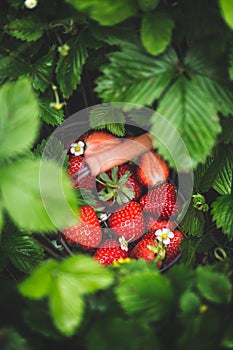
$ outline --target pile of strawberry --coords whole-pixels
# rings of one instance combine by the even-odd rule
[[[169,169],[166,162],[154,151],[148,151],[135,160],[115,167],[110,170],[95,177],[88,175],[79,183],[73,175],[84,167],[86,157],[123,142],[121,139],[105,131],[92,131],[81,136],[75,143],[70,146],[69,157],[69,175],[74,182],[74,186],[82,193],[82,189],[91,191],[95,199],[94,204],[86,203],[79,208],[79,220],[75,226],[65,228],[62,232],[63,237],[69,244],[79,248],[93,256],[96,261],[105,266],[126,261],[142,258],[148,262],[153,260],[159,268],[169,265],[179,254],[179,244],[184,237],[182,233],[176,226],[175,220],[180,208],[175,186],[169,182]]]

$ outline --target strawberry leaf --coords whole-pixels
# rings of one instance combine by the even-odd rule
[[[134,103],[140,105],[144,105],[151,106],[155,100],[159,98],[161,94],[175,75],[177,58],[175,51],[171,49],[167,50],[164,54],[155,58],[148,54],[142,46],[127,42],[127,45],[123,45],[121,51],[117,51],[108,55],[110,62],[105,65],[101,68],[103,75],[98,78],[96,90],[100,98],[107,102],[109,101],[116,102],[125,102]],[[125,79],[121,79],[123,75]]]
[[[56,231],[77,222],[77,201],[75,196],[75,192],[70,181],[67,176],[65,170],[60,166],[54,162],[45,160],[33,159],[35,160],[27,160],[13,163],[0,170],[1,176],[1,182],[0,184],[3,197],[3,205],[17,226],[30,232],[35,231],[43,232],[50,231]]]
[[[192,201],[180,225],[181,225],[182,230],[186,235],[199,236],[203,234],[204,230],[204,226],[205,222],[203,213],[199,211],[193,207],[193,201]]]
[[[75,331],[80,324],[82,320],[84,311],[84,301],[82,297],[77,293],[77,288],[74,282],[73,278],[68,275],[64,275],[59,278],[55,279],[49,298],[49,304],[51,312],[51,315],[58,330],[63,334],[67,336],[73,335]]]
[[[1,118],[0,141],[1,145],[0,152],[0,158],[7,158],[16,156],[25,152],[32,146],[37,137],[39,129],[38,106],[37,100],[32,90],[30,83],[25,79],[12,83],[6,84],[0,88],[0,94]]]
[[[35,89],[44,92],[49,85],[51,85],[52,78],[53,72],[53,67],[55,59],[55,49],[51,48],[49,52],[36,61],[32,66],[31,73],[32,84]]]
[[[219,4],[221,9],[223,19],[224,19],[228,26],[232,29],[233,29],[233,0],[219,0]]]
[[[231,193],[232,191],[232,179],[233,159],[233,152],[232,145],[228,145],[230,146],[220,148],[220,152],[219,156],[222,158],[221,167],[219,167],[219,170],[216,176],[213,186],[214,189],[220,194],[226,195]]]
[[[138,0],[139,7],[144,11],[146,11],[144,12],[150,11],[154,9],[158,6],[159,2],[159,0]]]
[[[92,129],[101,130],[106,129],[113,134],[117,136],[121,137],[125,135],[125,117],[121,110],[113,107],[111,104],[102,104],[104,105],[95,106],[95,107],[91,109],[89,116],[89,122]]]
[[[32,299],[40,299],[45,297],[50,291],[51,287],[53,283],[52,271],[56,271],[57,265],[58,267],[58,262],[54,260],[48,260],[44,262],[27,278],[27,279],[20,284],[19,285],[19,290],[21,294]]]
[[[78,0],[65,0],[73,6],[78,10],[88,13],[90,17],[98,22],[104,26],[112,26],[122,21],[135,14],[137,9],[133,0],[118,0],[114,2],[110,0],[97,0],[93,2],[93,0],[88,0],[81,2]]]
[[[20,232],[15,233],[14,231],[3,235],[1,243],[0,251],[0,255],[3,256],[5,255],[17,269],[25,273],[32,272],[35,268],[44,258],[44,253],[42,247],[31,237],[27,235]]]
[[[157,271],[145,271],[135,272],[121,279],[119,283],[115,288],[115,293],[118,300],[126,314],[134,317],[138,317],[149,322],[161,320],[167,317],[173,302],[174,302],[174,296],[172,288],[169,281]],[[144,288],[146,284],[147,288]]]
[[[40,105],[40,116],[43,121],[50,125],[54,126],[59,125],[63,122],[64,118],[64,113],[63,109],[57,110],[54,108],[50,106],[51,100],[46,100],[48,99],[41,98],[39,103]]]
[[[67,258],[60,262],[49,260],[45,262],[40,266],[23,282],[19,286],[19,290],[23,295],[33,299],[41,299],[47,296],[49,303],[50,309],[54,324],[61,333],[66,336],[70,336],[74,334],[76,330],[82,321],[85,303],[83,295],[91,293],[99,290],[108,288],[113,283],[113,278],[110,270],[104,269],[90,257],[82,255],[78,255]]]
[[[39,21],[37,16],[28,16],[28,17],[17,19],[15,19],[8,24],[5,28],[6,32],[10,35],[18,39],[29,42],[33,41],[37,41],[43,34],[43,24]]]
[[[232,298],[232,286],[230,281],[227,276],[216,271],[215,271],[210,267],[205,267],[199,266],[197,269],[197,287],[200,292],[208,301],[219,304],[229,304]]]
[[[81,76],[82,70],[88,56],[84,35],[82,34],[70,39],[67,44],[70,48],[69,52],[67,56],[60,56],[56,68],[56,74],[60,89],[62,93],[64,98],[69,98],[81,80]]]
[[[174,26],[174,23],[170,16],[166,13],[155,12],[149,13],[149,12],[144,15],[142,19],[141,34],[141,39],[144,46],[149,53],[156,56],[164,51],[170,43],[171,39],[172,30]]]
[[[188,290],[187,290],[181,295],[180,302],[180,309],[181,309],[183,314],[187,316],[191,317],[199,312],[201,304],[201,301],[198,295],[192,291]]]
[[[155,137],[154,145],[157,147],[164,159],[168,161],[171,166],[176,168],[180,171],[188,171],[191,167],[196,167],[198,163],[203,163],[211,151],[216,141],[218,133],[220,133],[221,129],[217,112],[212,104],[208,103],[204,92],[200,88],[199,83],[196,79],[189,80],[182,76],[174,83],[160,101],[158,111],[159,115],[155,114],[152,118],[153,127],[152,132]],[[195,103],[195,108],[192,107]],[[161,119],[160,115],[164,116]],[[203,114],[205,117],[203,120]],[[169,133],[169,139],[167,136]]]
[[[225,194],[217,198],[217,200],[212,203],[212,210],[211,212],[213,216],[213,220],[217,222],[216,223],[217,227],[222,229],[223,232],[227,235],[229,240],[233,240],[233,218],[232,214],[233,210],[233,197],[230,193],[230,195]]]

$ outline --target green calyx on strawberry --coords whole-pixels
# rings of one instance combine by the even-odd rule
[[[179,207],[177,201],[177,196],[175,186],[168,182],[159,185],[149,190],[148,193],[141,197],[140,203],[144,211],[150,213],[154,215],[158,218],[167,219],[174,216],[178,214]]]
[[[150,232],[144,235],[143,237],[136,245],[132,250],[130,254],[130,258],[137,259],[141,258],[147,261],[147,262],[151,261],[155,261],[158,267],[162,267],[162,262],[167,265],[171,262],[177,257],[180,252],[180,247],[179,249],[180,242],[184,239],[184,235],[180,230],[176,230],[172,231],[168,228],[164,228],[158,230],[154,232]]]
[[[81,207],[79,212],[80,216],[78,223],[76,225],[63,229],[62,234],[66,241],[72,244],[79,244],[85,249],[92,249],[97,247],[100,243],[102,239],[102,232],[98,218],[93,208],[89,206],[85,205]]]
[[[148,233],[144,235],[144,236],[136,245],[132,250],[130,254],[130,258],[138,260],[139,259],[143,259],[148,262],[153,261],[157,264],[158,267],[161,267],[162,263],[162,260],[164,260],[166,254],[166,250],[163,245],[162,243],[158,243],[155,238],[155,235],[152,233]]]
[[[96,180],[98,184],[98,188],[100,189],[99,195],[99,199],[104,201],[108,201],[114,203],[116,202],[119,206],[127,203],[132,200],[136,200],[142,194],[142,189],[137,180],[134,168],[128,164],[124,164],[117,167],[112,168],[111,171],[106,172],[100,174],[99,178]]]

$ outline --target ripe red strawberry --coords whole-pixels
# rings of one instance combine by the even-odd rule
[[[78,171],[84,168],[84,166],[85,158],[82,156],[70,156],[69,161],[68,172],[69,177]],[[88,175],[79,182],[75,184],[75,188],[85,188],[91,190],[95,187],[95,182],[96,184],[95,178],[89,175]],[[73,183],[76,179],[77,178],[72,178]]]
[[[144,154],[140,157],[139,162],[137,169],[137,175],[139,180],[141,184],[147,187],[148,186],[153,186],[160,182],[167,180],[169,175],[169,169],[167,163],[154,151],[152,152],[148,152]]]
[[[89,206],[82,206],[80,209],[80,216],[79,221],[76,226],[69,227],[64,229],[62,233],[65,240],[71,243],[76,243],[80,244],[83,248],[88,249],[96,248],[100,243],[102,239],[102,233],[99,221],[95,212],[93,208]]]
[[[170,183],[166,183],[159,185],[152,189],[148,191],[149,192],[140,198],[140,203],[144,211],[150,213],[154,215],[158,218],[168,219],[170,217],[175,216],[178,212],[178,204],[176,200],[176,191],[174,186]]]
[[[173,231],[176,226],[176,224],[175,223],[171,221],[161,220],[157,220],[152,216],[146,215],[145,219],[148,231],[152,231],[155,232],[157,230],[164,228],[168,228]]]
[[[86,139],[86,145],[85,156],[95,155],[95,153],[101,151],[105,150],[110,147],[112,147],[120,143],[121,143],[121,139],[105,131],[93,131]]]
[[[165,263],[167,264],[173,261],[180,252],[179,246],[180,242],[184,239],[184,237],[183,233],[179,230],[174,230],[173,233],[174,233],[174,237],[170,239],[170,243],[167,246],[167,250],[166,254]]]
[[[111,202],[116,202],[120,205],[124,204],[132,200],[137,200],[141,196],[142,192],[142,188],[139,184],[136,175],[135,168],[131,165],[126,163],[113,168],[105,173],[102,173],[97,181],[100,181],[97,186],[98,190],[100,190],[99,197],[104,200]]]
[[[124,259],[128,257],[128,251],[122,249],[119,242],[115,239],[108,239],[100,246],[94,254],[93,257],[96,261],[105,266],[110,265],[115,261],[119,260],[120,259]]]
[[[130,258],[137,259],[137,260],[141,258],[148,262],[154,260],[158,258],[158,251],[160,255],[161,253],[161,258],[162,260],[165,255],[165,251],[163,247],[161,245],[161,248],[157,242],[156,242],[154,233],[148,233],[143,236],[143,237],[136,245],[132,250],[130,254]],[[161,267],[162,263],[161,259],[160,261],[157,261],[157,267]]]
[[[136,240],[144,234],[145,225],[141,207],[140,207],[139,203],[135,202],[136,201],[132,201],[120,208],[111,215],[108,220],[108,224],[109,226],[117,236],[124,236],[127,241],[131,241]]]

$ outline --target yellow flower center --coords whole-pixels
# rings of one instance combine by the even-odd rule
[[[167,239],[168,237],[169,236],[165,233],[164,232],[161,236],[163,240]]]
[[[79,152],[81,149],[82,148],[78,145],[76,145],[74,149],[75,149],[75,152]]]

